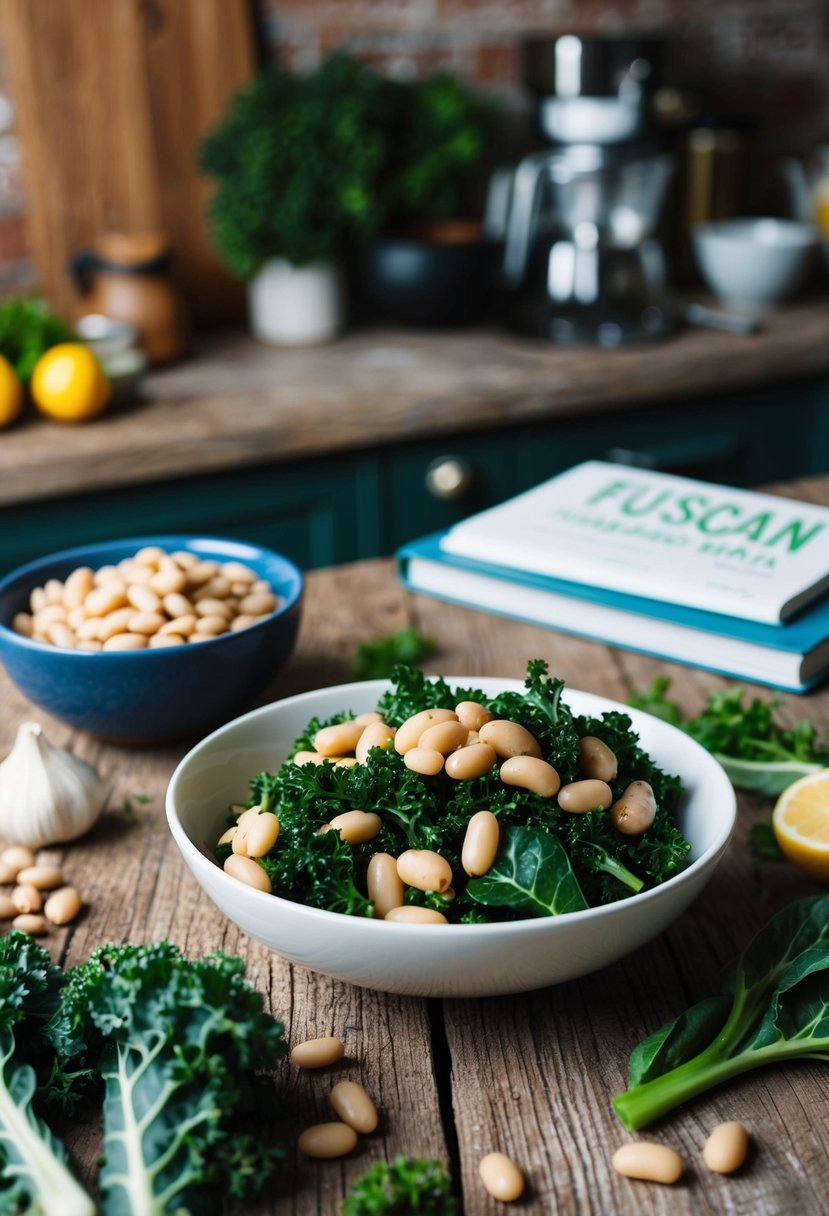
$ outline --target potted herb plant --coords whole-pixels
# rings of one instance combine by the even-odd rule
[[[385,109],[390,133],[386,171],[381,182],[382,230],[365,244],[356,261],[357,295],[366,310],[378,318],[416,325],[452,325],[480,320],[487,309],[495,269],[496,243],[482,231],[479,181],[497,116],[494,105],[470,92],[452,73],[440,72],[417,81],[387,81]]]
[[[383,214],[378,181],[384,168],[387,143],[383,105],[386,83],[352,56],[337,52],[306,76],[276,68],[263,72],[235,96],[226,114],[199,146],[201,169],[219,183],[209,205],[214,240],[229,269],[249,283],[250,325],[258,338],[274,343],[309,343],[328,340],[338,332],[344,320],[343,261],[346,251],[375,231]]]

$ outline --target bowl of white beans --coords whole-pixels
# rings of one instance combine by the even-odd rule
[[[234,717],[252,704],[281,669],[292,650],[300,618],[304,582],[300,570],[284,556],[260,546],[232,539],[177,534],[128,538],[63,550],[22,566],[0,580],[0,658],[9,677],[29,701],[75,728],[121,743],[149,744],[196,736]]]
[[[228,829],[229,808],[243,802],[253,773],[275,772],[293,753],[311,718],[326,722],[338,714],[371,715],[390,682],[367,681],[303,693],[254,710],[212,732],[183,758],[170,781],[166,802],[168,823],[186,865],[216,906],[240,928],[292,962],[351,983],[388,992],[431,997],[480,996],[517,992],[566,981],[604,967],[653,939],[691,904],[712,876],[728,844],[735,823],[736,803],[732,785],[716,760],[687,735],[659,719],[595,695],[566,688],[564,698],[574,714],[597,718],[609,711],[624,711],[654,764],[681,779],[683,791],[677,812],[677,825],[691,846],[683,868],[659,885],[611,903],[570,912],[490,923],[447,923],[438,915],[433,923],[388,915],[347,915],[283,898],[267,882],[266,890],[248,881],[247,872],[262,849],[219,863],[216,844],[234,831],[253,831],[243,812],[235,829]],[[472,687],[493,698],[505,690],[523,691],[520,680],[446,676],[451,687]],[[365,806],[353,813],[366,817],[381,808]],[[256,830],[265,828],[266,814],[256,818]],[[293,762],[305,762],[298,752]]]

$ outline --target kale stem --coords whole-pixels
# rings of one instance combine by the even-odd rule
[[[620,1120],[627,1129],[636,1130],[654,1121],[675,1107],[720,1082],[758,1065],[762,1061],[755,1059],[755,1053],[735,1057],[729,1060],[710,1060],[707,1049],[698,1056],[664,1075],[630,1089],[613,1100],[613,1105]]]
[[[579,847],[592,849],[599,857],[595,864],[596,869],[608,873],[635,893],[639,892],[644,885],[644,881],[631,872],[620,860],[611,856],[605,849],[591,841],[581,841]]]
[[[406,836],[407,843],[410,848],[418,847],[413,818],[406,815],[396,807],[388,805],[382,808],[384,812],[392,816],[403,830]]]
[[[64,1161],[59,1158],[42,1132],[30,1107],[23,1107],[9,1089],[4,1074],[0,1079],[0,1141],[8,1141],[6,1175],[7,1179],[21,1175],[30,1180],[32,1206],[26,1210],[42,1212],[45,1216],[94,1216],[95,1208],[92,1200],[70,1173]],[[34,1092],[34,1073],[29,1065],[21,1065],[18,1075],[27,1070],[26,1087]],[[11,1067],[6,1063],[10,1053],[4,1057],[3,1067]]]
[[[613,1102],[618,1117],[627,1129],[636,1130],[651,1123],[677,1106],[711,1087],[750,1070],[790,1056],[804,1056],[802,1041],[796,1040],[774,1042],[762,1048],[745,1051],[726,1059],[719,1059],[712,1051],[714,1044],[686,1063],[661,1076],[637,1086],[616,1097]],[[815,1040],[816,1052],[825,1051],[829,1045],[829,1040]]]

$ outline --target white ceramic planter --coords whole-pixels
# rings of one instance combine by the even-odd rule
[[[316,262],[299,268],[283,258],[267,261],[250,282],[248,289],[250,326],[256,339],[273,344],[298,345],[326,342],[336,336],[344,324],[344,296],[341,271],[334,263]]]

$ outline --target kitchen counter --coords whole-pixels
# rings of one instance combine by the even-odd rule
[[[717,1212],[772,1216],[829,1212],[829,1108],[827,1063],[811,1059],[754,1072],[701,1096],[645,1131],[644,1136],[676,1148],[687,1162],[686,1178],[674,1188],[623,1179],[609,1165],[614,1148],[629,1139],[613,1113],[611,1098],[625,1088],[629,1053],[639,1041],[692,1002],[716,993],[721,970],[779,907],[821,889],[785,862],[755,862],[749,847],[750,826],[770,817],[770,801],[740,793],[737,832],[713,880],[693,906],[653,943],[595,975],[534,993],[482,1000],[423,1001],[361,990],[289,965],[227,923],[186,871],[164,822],[164,793],[171,774],[187,745],[134,751],[100,742],[36,713],[50,738],[97,765],[110,787],[109,809],[84,841],[47,853],[82,891],[87,907],[77,922],[42,939],[56,959],[75,965],[104,941],[148,941],[167,936],[193,956],[218,949],[239,953],[271,1010],[284,1021],[289,1043],[333,1033],[343,1037],[347,1056],[335,1069],[300,1073],[284,1061],[275,1072],[273,1109],[280,1116],[275,1129],[261,1128],[287,1151],[282,1177],[266,1200],[229,1208],[250,1216],[338,1216],[344,1190],[374,1161],[403,1151],[447,1161],[463,1195],[465,1216],[496,1216],[506,1209],[483,1192],[476,1169],[483,1154],[496,1149],[510,1154],[527,1172],[527,1194],[514,1210],[526,1216],[598,1216],[602,1213],[672,1216]],[[305,614],[295,655],[268,692],[268,699],[348,680],[351,647],[411,623],[438,642],[429,670],[516,678],[530,657],[541,656],[570,685],[625,702],[630,686],[643,687],[663,672],[672,678],[671,693],[687,713],[698,713],[710,692],[726,685],[719,677],[405,593],[387,559],[310,573]],[[381,1127],[344,1160],[313,1161],[300,1157],[294,1146],[299,1129],[328,1118],[326,1095],[335,1078],[360,1080],[379,1103]],[[728,1177],[710,1173],[701,1162],[701,1146],[715,1124],[740,1119],[751,1131],[753,1148],[744,1169]],[[10,749],[18,723],[33,716],[32,706],[0,675],[0,756]],[[65,1131],[84,1178],[91,1180],[100,1150],[99,1121],[79,1119]],[[779,713],[788,725],[805,716],[824,732],[829,728],[829,687],[803,697],[785,697]],[[780,488],[789,494],[829,504],[829,477]],[[148,797],[128,818],[117,809],[135,793]]]
[[[84,426],[61,428],[35,417],[3,434],[0,443],[0,506],[257,465],[286,462],[458,433],[562,420],[578,415],[631,413],[675,398],[704,397],[829,373],[829,301],[818,297],[771,314],[760,333],[748,337],[690,328],[657,344],[612,350],[556,347],[496,331],[355,330],[336,342],[313,349],[273,349],[242,335],[203,336],[195,356],[177,367],[150,375],[142,400]]]

